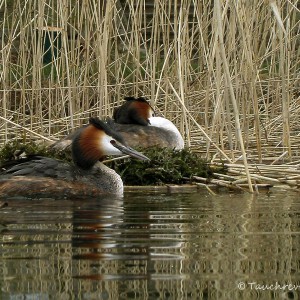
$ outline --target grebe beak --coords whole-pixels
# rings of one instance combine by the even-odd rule
[[[135,150],[130,147],[124,145],[115,140],[111,140],[110,142],[112,145],[113,146],[119,150],[123,153],[129,155],[134,158],[146,161],[150,161],[150,159],[141,153]]]

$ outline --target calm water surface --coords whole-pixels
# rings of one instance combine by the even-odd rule
[[[0,250],[0,278],[1,286],[0,299],[204,299],[299,299],[300,287],[300,257],[299,253],[300,205],[300,194],[277,191],[268,194],[264,193],[257,196],[246,194],[230,194],[226,193],[212,196],[204,192],[195,194],[168,194],[126,193],[123,199],[110,198],[77,200],[7,200],[10,205],[0,210],[1,245]],[[299,288],[290,285],[290,291],[284,284],[299,285]]]

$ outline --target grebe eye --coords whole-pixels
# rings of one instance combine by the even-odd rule
[[[116,145],[116,141],[114,140],[110,140],[110,142],[112,145]]]

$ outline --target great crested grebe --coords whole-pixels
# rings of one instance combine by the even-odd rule
[[[131,147],[138,147],[147,148],[153,146],[165,147],[178,150],[184,148],[184,142],[180,133],[174,124],[169,120],[162,117],[156,117],[153,109],[144,97],[137,98],[131,97],[126,97],[127,102],[116,108],[113,113],[113,117],[114,121],[108,119],[108,122],[112,128],[129,141]]]
[[[152,116],[155,112],[146,99],[142,97],[138,98],[131,97],[127,97],[125,103],[115,109],[113,114],[114,120],[106,119],[109,126],[126,140],[127,144],[131,147],[149,148],[154,146],[172,149],[179,150],[184,148],[184,141],[179,131],[171,121],[165,118]],[[66,149],[71,143],[76,133],[76,131],[50,146],[55,149],[62,150]]]
[[[113,115],[113,119],[114,119],[116,123],[123,124],[136,124],[146,126],[150,123],[149,118],[155,116],[154,110],[148,102],[146,98],[142,97],[137,98],[133,97],[125,97],[124,99],[126,102],[122,105],[114,109]]]
[[[113,170],[109,168],[99,161],[106,155],[118,155],[127,154],[138,159],[145,160],[149,160],[147,157],[131,148],[125,145],[123,138],[106,124],[97,118],[91,118],[88,125],[78,130],[72,141],[72,153],[74,164],[68,163],[55,159],[44,157],[34,157],[25,162],[19,163],[2,172],[0,179],[0,196],[35,196],[48,195],[49,197],[76,196],[91,195],[96,196],[102,193],[108,193],[122,195],[123,191],[123,183],[120,176]]]
[[[147,148],[156,146],[158,147],[179,150],[184,148],[184,141],[179,131],[173,123],[169,120],[165,118],[161,117],[150,117],[149,121],[151,125],[145,126],[140,125],[136,124],[119,124],[114,121],[110,119],[107,120],[107,123],[126,140],[128,140],[128,144],[132,147],[136,147]]]

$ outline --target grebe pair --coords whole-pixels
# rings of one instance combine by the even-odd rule
[[[89,195],[97,195],[102,193],[123,194],[123,184],[121,178],[116,172],[99,162],[106,155],[117,155],[126,154],[142,160],[150,160],[145,156],[129,147],[146,147],[156,146],[180,149],[184,148],[184,142],[178,130],[172,122],[164,118],[154,116],[154,110],[144,98],[127,97],[125,104],[115,110],[114,115],[115,121],[110,120],[106,123],[96,118],[91,118],[89,125],[83,127],[52,146],[57,149],[62,149],[71,144],[74,165],[50,158],[42,157],[34,157],[25,162],[18,163],[14,166],[3,171],[0,180],[0,197],[20,195],[27,196],[48,195],[52,197]]]
[[[72,155],[74,164],[67,163],[55,159],[44,157],[35,157],[31,158],[27,161],[19,163],[3,171],[0,180],[0,197],[19,195],[29,197],[43,196],[47,195],[54,198],[68,196],[96,196],[103,193],[107,193],[119,195],[123,195],[123,183],[120,176],[113,170],[109,168],[99,161],[106,155],[118,155],[127,154],[138,159],[145,160],[149,160],[146,156],[127,146],[121,136],[115,132],[106,124],[97,118],[91,118],[89,124],[77,131],[72,143]]]

